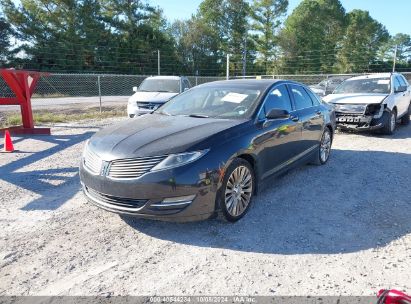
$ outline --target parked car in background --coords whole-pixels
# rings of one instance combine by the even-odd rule
[[[81,180],[86,197],[94,204],[109,211],[142,217],[178,221],[188,221],[205,219],[220,211],[227,221],[237,221],[246,213],[256,191],[258,182],[286,171],[293,167],[310,162],[320,165],[325,164],[329,158],[334,133],[333,112],[307,87],[296,82],[279,80],[231,80],[207,83],[196,87],[175,97],[155,111],[130,122],[126,121],[99,131],[86,144],[80,167]]]
[[[132,90],[136,93],[130,97],[128,101],[127,112],[129,117],[132,118],[144,114],[150,113],[169,100],[173,97],[192,87],[187,77],[173,76],[155,76],[146,78],[141,84],[139,88],[135,87]]]
[[[343,82],[347,79],[351,77],[349,76],[340,76],[336,77],[330,77],[321,81],[321,82],[315,85],[310,86],[310,88],[313,92],[322,97],[332,93],[336,87],[337,87]]]
[[[387,73],[383,74],[374,74],[355,77],[347,80],[337,87],[333,93],[325,97],[324,101],[334,105],[337,119],[337,125],[340,129],[361,130],[373,130],[380,129],[385,134],[392,134],[395,130],[397,121],[400,120],[402,124],[407,125],[410,121],[411,108],[410,104],[411,100],[411,89],[409,84],[403,75],[396,73]]]

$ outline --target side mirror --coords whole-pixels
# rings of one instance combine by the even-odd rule
[[[138,86],[137,88],[136,86],[132,88],[133,92],[137,92],[138,90]]]
[[[289,111],[281,109],[273,108],[266,114],[266,118],[269,119],[286,119],[290,117]]]
[[[395,93],[403,92],[407,91],[407,86],[399,86],[397,90],[395,90]]]

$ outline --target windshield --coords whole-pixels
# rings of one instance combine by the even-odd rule
[[[250,115],[261,92],[259,90],[252,88],[248,88],[226,85],[228,86],[218,86],[212,87],[208,86],[195,88],[175,97],[156,111],[158,113],[168,115],[179,115],[201,117],[226,118],[245,118]]]
[[[390,78],[366,78],[364,79],[347,80],[337,87],[333,93],[334,94],[359,93],[377,93],[390,94]]]
[[[316,85],[314,86],[319,87],[326,87],[326,86],[328,82],[328,80],[326,79],[322,81]]]
[[[179,80],[169,79],[145,79],[142,83],[139,88],[139,91],[154,92],[162,92],[179,93],[180,91],[180,82]]]

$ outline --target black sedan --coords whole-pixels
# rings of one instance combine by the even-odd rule
[[[335,116],[331,108],[322,102],[309,88],[296,82],[280,80],[231,80],[204,84],[187,91],[173,99],[152,113],[107,128],[95,134],[86,144],[80,167],[80,175],[84,193],[91,202],[108,211],[142,217],[176,221],[189,221],[205,219],[220,212],[227,221],[237,221],[246,213],[256,192],[258,183],[271,176],[279,174],[296,165],[310,163],[325,164],[329,158],[335,126]]]

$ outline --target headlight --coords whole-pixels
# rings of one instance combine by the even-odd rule
[[[170,155],[150,170],[152,171],[156,171],[161,170],[168,169],[184,165],[192,162],[198,159],[206,154],[209,150],[205,150],[193,152],[190,152],[178,154],[174,154]]]

